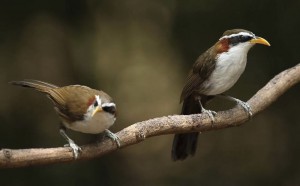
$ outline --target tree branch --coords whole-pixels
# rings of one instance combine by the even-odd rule
[[[150,137],[154,136],[187,132],[197,132],[209,131],[231,127],[238,126],[249,120],[248,115],[240,106],[237,106],[232,109],[218,112],[215,118],[215,123],[211,125],[211,120],[206,114],[184,115],[175,115],[156,118],[136,123],[124,129],[117,133],[120,139],[121,144],[121,148],[138,143]],[[36,165],[42,165],[75,161],[71,149],[66,147],[62,147],[58,148],[28,149],[11,150],[13,149],[4,149],[0,150],[0,168],[5,168],[22,167]],[[252,109],[253,115],[254,116],[268,107],[272,103],[278,99],[281,95],[294,85],[300,82],[300,63],[294,67],[286,70],[277,75],[252,97],[248,102]],[[116,144],[109,140],[108,138],[99,143],[91,144],[82,146],[82,153],[78,160],[85,160],[95,158],[111,152],[117,150]]]

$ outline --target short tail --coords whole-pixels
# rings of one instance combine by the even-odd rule
[[[197,132],[192,132],[194,133],[190,133],[176,134],[174,137],[172,149],[172,160],[176,161],[178,160],[182,160],[186,159],[189,155],[193,156],[195,154],[197,147],[198,135],[200,134]],[[192,95],[184,100],[181,113],[183,115],[187,115],[192,114],[201,113],[201,108],[199,104]],[[213,98],[214,97],[202,96],[201,99],[202,106],[206,105],[205,104],[208,100]]]
[[[56,88],[58,88],[58,87],[52,84],[36,80],[25,80],[23,81],[12,81],[8,83],[11,83],[13,85],[25,87],[30,88],[32,88],[40,92],[47,93],[49,93],[49,90]]]

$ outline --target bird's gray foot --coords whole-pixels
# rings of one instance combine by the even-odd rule
[[[247,112],[250,119],[251,119],[253,114],[252,111],[251,107],[250,106],[247,102],[244,102],[238,99],[227,95],[222,94],[218,96],[224,97],[229,100],[231,100],[235,102],[239,105],[243,107],[243,109]]]
[[[63,145],[66,147],[71,147],[72,151],[73,151],[74,159],[77,159],[82,151],[81,147],[80,147],[76,144],[75,143],[73,140],[69,140],[71,141],[67,141],[70,143],[68,144]]]
[[[215,121],[215,117],[214,117],[217,113],[216,112],[211,110],[207,110],[202,107],[202,113],[204,114],[208,114],[208,115],[210,118],[212,122],[212,125]]]
[[[122,145],[120,145],[120,140],[118,136],[107,129],[105,129],[105,135],[111,139],[116,143],[118,148]]]
[[[250,119],[251,117],[252,119],[253,112],[252,114],[252,110],[250,106],[247,102],[243,102],[243,101],[237,99],[237,101],[236,99],[237,104],[241,105],[248,114]]]
[[[248,113],[249,118],[251,119],[253,114],[252,111],[252,110],[250,106],[247,102],[244,102],[236,98],[232,97],[229,98],[233,100],[239,105],[242,106],[244,110]]]
[[[65,138],[68,143],[69,144],[63,145],[66,147],[71,147],[72,151],[73,151],[74,159],[77,159],[82,151],[82,149],[76,144],[75,143],[71,138],[70,139],[66,133],[66,129],[63,127],[61,127],[60,130],[59,129],[61,135]]]
[[[214,111],[210,110],[206,110],[203,106],[201,102],[201,97],[197,97],[196,100],[198,100],[199,105],[201,109],[201,113],[206,114],[208,114],[209,118],[210,116],[211,122],[213,125],[215,121],[214,115],[215,116],[217,113]]]

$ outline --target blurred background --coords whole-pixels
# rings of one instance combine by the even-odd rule
[[[247,29],[271,42],[272,47],[256,46],[249,52],[247,68],[235,87],[230,90],[228,94],[246,101],[278,73],[299,63],[300,19],[300,1],[248,0],[244,1],[236,0],[221,1],[213,0],[189,0],[185,1],[167,0],[146,0],[142,1],[134,0],[121,1],[81,0],[39,1],[1,0],[0,8],[0,148],[36,148],[61,147],[65,142],[58,132],[59,119],[53,109],[52,104],[45,96],[31,90],[14,87],[7,83],[12,80],[36,79],[60,85],[80,84],[103,90],[112,96],[117,104],[118,112],[117,122],[110,130],[116,132],[136,122],[162,116],[180,113],[179,96],[189,69],[199,55],[215,43],[225,30],[235,28]],[[204,133],[199,137],[198,151],[194,157],[182,162],[172,162],[170,154],[173,135],[155,137],[133,146],[116,151],[97,159],[65,164],[0,170],[1,185],[161,185],[300,185],[300,132],[299,111],[300,85],[287,92],[274,104],[251,121],[239,127]],[[80,145],[90,143],[94,136],[69,131],[70,136]],[[210,106],[217,110],[228,109],[234,105],[223,100],[214,100]]]

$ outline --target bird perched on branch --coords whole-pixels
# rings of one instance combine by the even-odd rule
[[[179,101],[183,103],[181,114],[186,115],[200,113],[207,113],[212,120],[212,124],[214,121],[214,116],[216,112],[210,110],[206,110],[204,107],[207,101],[216,96],[221,96],[234,101],[243,107],[250,117],[252,115],[250,106],[241,100],[222,94],[234,85],[244,71],[247,61],[247,54],[250,48],[256,44],[262,44],[268,46],[270,46],[269,42],[262,38],[255,35],[251,32],[243,29],[233,29],[225,31],[222,37],[210,48],[205,53],[201,54],[194,64],[188,76]],[[192,132],[194,133],[176,134],[173,141],[172,152],[172,158],[174,161],[179,160],[183,160],[190,155],[194,155],[197,147],[198,132]]]
[[[14,81],[10,82],[11,84],[24,87],[32,88],[47,95],[48,98],[50,98],[54,105],[55,110],[61,120],[60,134],[68,141],[69,145],[72,149],[75,159],[78,158],[81,148],[71,139],[67,136],[66,132],[66,128],[83,133],[96,134],[104,132],[110,138],[116,142],[118,147],[120,147],[120,143],[118,137],[107,129],[112,126],[116,119],[116,105],[113,101],[111,97],[107,94],[105,92],[89,88],[90,87],[79,85],[73,85],[61,87],[48,83],[36,80],[27,80],[25,81]]]

